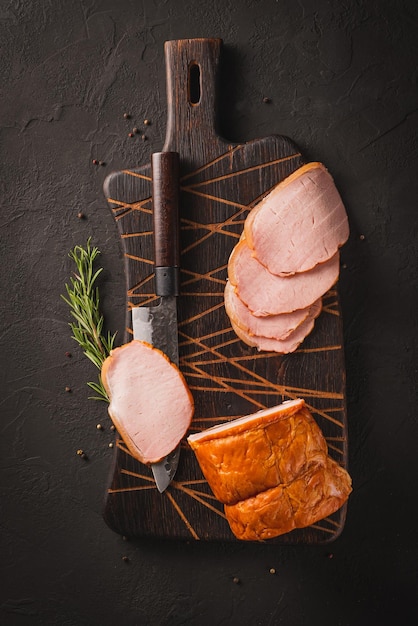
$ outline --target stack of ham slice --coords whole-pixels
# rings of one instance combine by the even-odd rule
[[[316,317],[320,314],[323,296],[339,278],[339,249],[348,238],[349,230],[346,212],[340,196],[329,173],[321,163],[313,162],[301,167],[275,187],[249,214],[245,221],[243,235],[233,250],[228,262],[228,280],[225,291],[225,308],[234,330],[244,342],[261,350],[275,351],[284,354],[294,351],[313,328]]]
[[[188,441],[195,453],[201,468],[214,494],[224,505],[225,514],[234,535],[241,540],[265,540],[312,524],[330,515],[339,509],[347,499],[352,489],[350,475],[329,456],[326,442],[318,426],[307,408],[303,399],[297,399],[214,427],[188,437]]]

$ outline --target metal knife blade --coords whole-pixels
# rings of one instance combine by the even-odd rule
[[[156,306],[133,307],[132,312],[133,338],[146,341],[163,352],[174,364],[179,365],[177,313],[177,297],[179,293],[179,229],[178,206],[179,184],[179,155],[175,152],[161,152],[152,154],[154,253],[156,295],[161,296]],[[176,472],[180,454],[180,444],[160,461],[151,465],[157,488],[161,493],[168,487]]]
[[[178,365],[177,316],[177,306],[176,297],[168,297],[162,298],[157,306],[147,307],[136,307],[132,309],[132,319],[134,339],[138,339],[147,342],[163,351],[174,364]],[[173,451],[160,461],[151,466],[158,490],[162,493],[170,483],[174,476],[177,468],[180,454],[180,446],[177,446]]]
[[[133,307],[132,312],[133,334],[135,339],[146,341],[166,354],[170,360],[178,366],[179,362],[178,343],[177,310],[177,303],[176,296],[166,296],[161,297],[157,305],[153,306]]]

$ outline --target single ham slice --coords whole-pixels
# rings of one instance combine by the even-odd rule
[[[191,422],[194,410],[193,398],[184,378],[179,369],[159,350],[145,342],[134,340],[113,350],[103,364],[101,374],[102,380],[110,399],[109,414],[120,435],[133,456],[142,463],[149,464],[159,461],[174,449],[185,434]]]
[[[286,313],[264,317],[258,317],[252,314],[250,310],[241,300],[236,293],[230,281],[227,281],[224,294],[225,309],[233,325],[238,327],[246,334],[250,336],[255,336],[274,339],[282,341],[288,337],[309,317],[317,317],[321,309],[321,298],[309,307]]]
[[[203,473],[215,496],[225,505],[224,510],[232,531],[239,540],[264,540],[315,523],[339,509],[347,499],[352,489],[350,475],[328,456],[328,448],[321,431],[307,408],[303,399],[297,399],[214,427],[188,437],[188,441],[195,453]]]
[[[248,246],[253,250],[255,256],[271,273],[281,276],[307,271],[331,258],[346,241],[349,235],[349,227],[346,212],[340,196],[329,173],[321,163],[314,162],[304,165],[281,182],[257,205],[251,211],[245,221],[244,231]]]
[[[230,281],[235,288],[238,296],[247,306],[255,316],[265,316],[292,312],[310,306],[332,287],[339,277],[339,251],[326,262],[319,264],[312,269],[308,271],[285,277],[274,275],[255,258],[244,238],[234,248],[228,261],[228,276]]]
[[[313,524],[337,511],[346,501],[351,491],[351,480],[347,472],[333,460],[329,456],[325,465],[311,464],[302,475],[289,484],[281,485],[260,493],[253,497],[232,505],[225,505],[224,509],[227,520],[233,533],[238,539],[250,541],[260,541],[279,536],[298,528],[302,528]]]
[[[231,320],[231,326],[239,338],[248,345],[257,348],[261,351],[273,351],[282,354],[287,354],[295,351],[296,349],[303,341],[313,329],[316,319],[320,313],[322,308],[321,300],[317,300],[315,304],[310,307],[308,316],[284,339],[279,339],[254,335],[249,333],[238,326]],[[267,322],[280,316],[268,316],[270,317],[257,318]]]

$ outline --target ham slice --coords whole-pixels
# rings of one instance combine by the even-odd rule
[[[244,333],[250,336],[255,336],[283,340],[288,337],[309,317],[317,317],[321,309],[321,299],[318,299],[315,303],[308,307],[290,312],[266,317],[256,317],[250,310],[241,300],[236,293],[230,281],[227,281],[224,294],[225,306],[226,311],[233,325],[237,327]]]
[[[188,437],[188,441],[195,453],[203,473],[216,498],[225,505],[225,513],[232,531],[239,540],[259,540],[274,537],[299,527],[308,526],[338,510],[347,499],[351,491],[351,479],[347,472],[328,456],[327,444],[318,426],[307,408],[303,399],[297,399],[214,427]]]
[[[228,277],[241,301],[245,303],[255,316],[261,316],[274,315],[291,312],[308,307],[330,289],[337,280],[339,275],[339,251],[327,261],[316,266],[308,271],[285,277],[274,275],[255,258],[244,238],[234,248],[228,261]]]
[[[101,376],[110,400],[108,410],[111,418],[120,435],[133,456],[142,463],[149,464],[159,461],[174,449],[185,434],[191,422],[194,410],[193,398],[184,378],[179,369],[159,350],[145,342],[134,340],[111,351],[110,355],[103,363]]]
[[[316,317],[321,313],[322,304],[320,300],[309,308],[309,313],[305,320],[300,324],[284,339],[279,339],[254,335],[249,333],[238,326],[231,320],[231,325],[237,336],[248,345],[264,351],[273,351],[282,354],[287,354],[293,352],[303,341],[313,329]],[[268,322],[280,316],[268,316],[270,317],[257,318]]]
[[[245,221],[244,230],[247,243],[260,263],[269,269],[271,273],[281,276],[289,275],[309,270],[333,257],[349,237],[349,227],[346,212],[340,196],[329,173],[321,163],[313,162],[301,167],[277,185],[249,214]]]

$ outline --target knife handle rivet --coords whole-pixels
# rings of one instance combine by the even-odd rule
[[[270,568],[269,573],[273,575],[276,574],[276,569],[274,568]]]
[[[99,430],[103,430],[103,427],[100,423],[96,425],[96,429]]]

